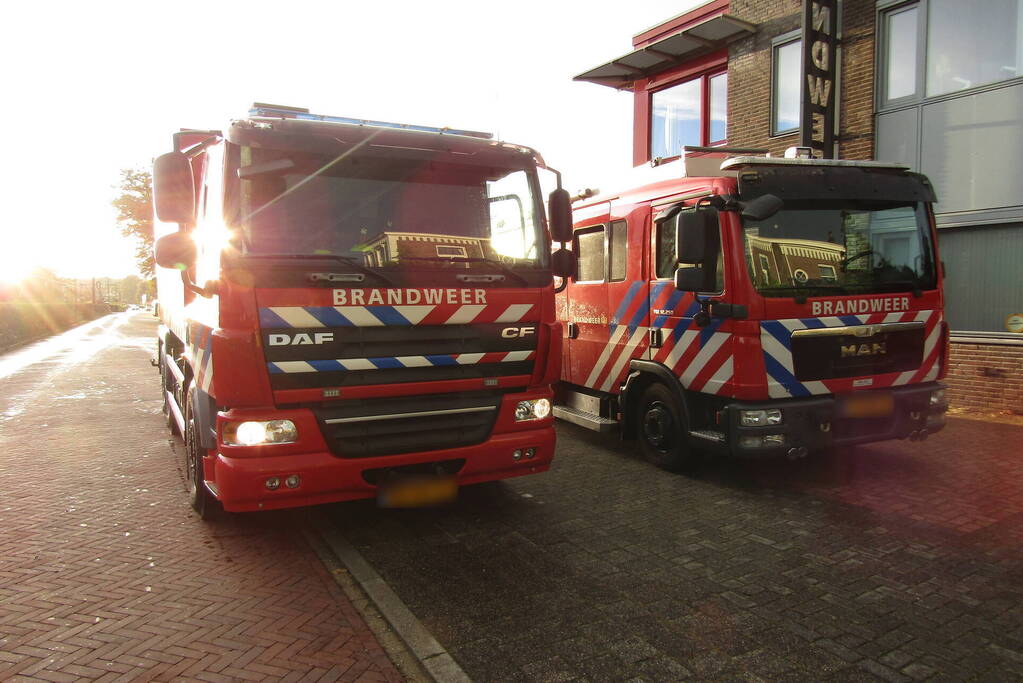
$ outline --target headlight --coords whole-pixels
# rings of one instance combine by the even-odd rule
[[[930,406],[936,406],[943,405],[946,400],[946,390],[942,388],[934,390],[930,395]]]
[[[291,420],[273,420],[271,421],[249,421],[237,423],[227,423],[223,430],[223,440],[226,445],[241,446],[253,446],[263,444],[274,444],[291,443],[297,441],[297,428]]]
[[[766,410],[744,410],[740,411],[740,422],[742,426],[762,426],[782,424],[782,412],[778,409],[768,409]]]
[[[549,400],[545,398],[532,400],[520,401],[515,408],[515,421],[523,421],[543,419],[549,416],[551,411],[551,405]]]

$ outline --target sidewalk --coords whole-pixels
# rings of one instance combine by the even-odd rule
[[[60,354],[11,375],[0,384],[0,604],[0,680],[254,680],[401,681],[401,677],[362,618],[319,561],[288,514],[237,515],[206,525],[190,511],[184,490],[182,446],[163,429],[156,371],[149,366],[154,321],[138,316],[101,330]]]

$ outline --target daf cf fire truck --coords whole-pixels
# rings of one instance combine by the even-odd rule
[[[424,504],[452,496],[456,486],[546,471],[555,451],[550,385],[559,377],[562,334],[554,313],[552,263],[571,263],[569,251],[551,252],[551,234],[562,243],[571,236],[570,200],[560,185],[551,195],[551,230],[547,225],[537,172],[544,162],[533,149],[493,140],[489,134],[310,114],[306,109],[256,104],[244,120],[234,120],[223,130],[184,130],[175,134],[173,151],[156,159],[153,178],[158,237],[155,248],[161,319],[158,355],[169,427],[184,436],[191,504],[204,517],[218,509],[252,511],[379,496],[388,505]]]
[[[931,204],[936,198],[926,177],[886,163],[811,159],[806,147],[777,158],[751,155],[685,158],[688,174],[624,192],[576,201],[573,248],[579,268],[558,298],[558,312],[566,331],[561,386],[555,416],[600,431],[620,428],[651,462],[670,470],[686,469],[701,450],[744,457],[786,454],[792,459],[837,446],[899,438],[922,439],[944,427],[945,392],[939,380],[946,371],[948,330],[942,315],[942,276]]]

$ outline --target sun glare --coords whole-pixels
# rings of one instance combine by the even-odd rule
[[[0,251],[0,284],[9,285],[16,285],[28,277],[36,266],[31,261],[18,254],[5,254]]]

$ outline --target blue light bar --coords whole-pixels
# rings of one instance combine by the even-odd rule
[[[311,114],[308,109],[255,103],[249,110],[249,116],[256,117],[283,118],[328,122],[409,130],[431,133],[465,136],[486,139],[492,139],[494,135],[484,132],[433,127],[343,117]]]

